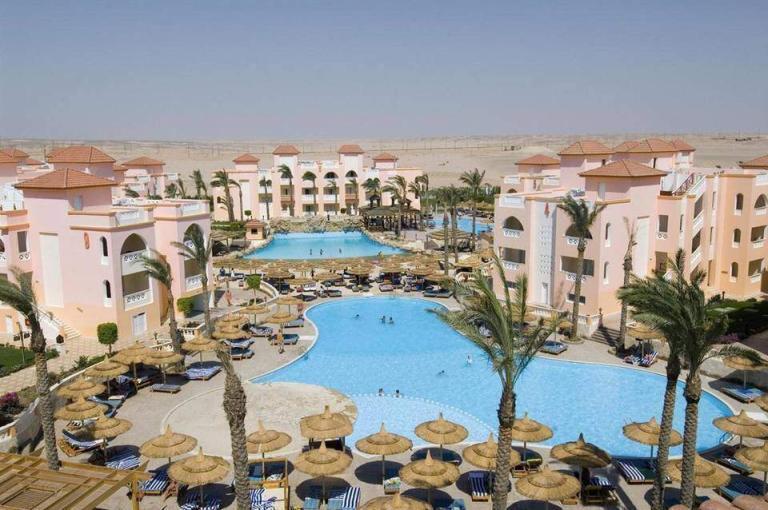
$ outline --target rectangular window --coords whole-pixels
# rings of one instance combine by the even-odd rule
[[[577,265],[578,259],[574,257],[562,256],[561,259],[561,269],[566,272],[573,273],[577,273]],[[583,271],[583,275],[588,276],[594,276],[594,261],[590,259],[584,259]]]
[[[658,231],[663,233],[667,233],[668,231],[668,222],[669,220],[668,215],[659,215],[658,218]]]
[[[716,200],[717,196],[717,192],[713,190],[712,195],[712,211],[715,211],[717,207],[717,203]]]
[[[27,241],[28,231],[18,231],[17,234],[18,247],[19,253],[23,253],[28,251],[28,246]]]
[[[517,263],[521,264],[525,264],[526,258],[526,254],[525,250],[516,249],[510,248],[504,248],[502,254],[502,259],[509,262]]]
[[[573,303],[575,299],[575,294],[573,293],[569,293],[567,298],[568,302],[569,302]],[[584,304],[586,303],[586,299],[584,295],[580,295],[580,299],[579,300],[580,304]]]
[[[753,227],[751,230],[750,237],[751,242],[755,242],[764,240],[766,227],[762,226],[757,227]]]
[[[701,231],[700,231],[692,238],[691,251],[692,253],[696,252],[696,250],[700,247],[701,241]]]
[[[753,277],[761,274],[762,272],[763,259],[756,259],[758,260],[753,260],[749,262],[748,269],[748,273],[750,277]]]
[[[694,218],[696,218],[702,213],[703,209],[703,201],[704,197],[703,195],[697,199],[694,205]]]
[[[681,214],[680,216],[679,231],[681,233],[683,233],[684,223],[684,215]]]

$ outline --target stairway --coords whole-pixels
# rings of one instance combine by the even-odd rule
[[[613,328],[607,327],[603,325],[599,327],[595,331],[590,338],[590,340],[607,345],[613,347],[617,345],[619,337],[619,330]]]
[[[53,313],[46,310],[37,304],[36,309],[44,335],[47,339],[52,340],[59,334],[63,334],[67,340],[78,338],[82,335],[80,332],[68,324],[64,323],[61,319],[55,317]]]

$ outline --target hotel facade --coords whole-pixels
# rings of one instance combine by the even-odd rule
[[[768,155],[730,168],[701,168],[694,165],[695,148],[680,140],[647,139],[625,142],[612,149],[595,140],[582,140],[563,149],[556,158],[544,155],[536,155],[517,162],[517,172],[503,177],[495,206],[495,248],[503,263],[505,280],[513,282],[521,275],[527,275],[529,283],[529,303],[538,314],[545,315],[552,309],[571,310],[576,275],[578,239],[570,231],[570,220],[557,206],[567,195],[605,206],[593,226],[586,244],[579,323],[580,333],[588,335],[621,313],[616,293],[623,283],[623,265],[630,231],[634,231],[635,243],[631,249],[633,273],[642,277],[657,271],[665,272],[668,260],[681,248],[686,256],[686,273],[699,268],[707,273],[705,284],[707,292],[742,299],[768,294],[766,271],[768,223]],[[495,281],[497,291],[501,291],[501,281]]]
[[[211,274],[211,268],[200,268],[182,257],[172,243],[185,242],[192,229],[199,229],[206,237],[210,232],[210,215],[206,201],[134,198],[123,197],[125,183],[141,183],[143,194],[150,194],[156,185],[159,190],[169,176],[162,169],[163,163],[141,157],[123,166],[97,148],[88,146],[71,146],[53,150],[42,163],[17,150],[0,151],[0,171],[3,189],[0,217],[0,278],[12,278],[9,270],[12,265],[32,274],[43,328],[49,341],[59,333],[66,337],[95,336],[98,323],[116,322],[121,338],[139,338],[161,325],[167,313],[167,295],[163,287],[149,277],[140,262],[140,255],[159,254],[166,259],[172,269],[174,298],[193,297],[200,299],[202,270]],[[0,302],[0,332],[13,335],[26,326],[14,310]]]
[[[366,153],[359,145],[347,144],[338,148],[338,160],[302,160],[300,151],[294,145],[280,145],[274,148],[272,166],[260,166],[261,159],[251,154],[243,154],[234,159],[234,169],[227,170],[229,177],[240,186],[230,185],[234,214],[239,219],[240,209],[240,192],[242,192],[243,211],[251,211],[245,218],[265,221],[275,218],[324,215],[355,214],[370,200],[362,186],[367,179],[379,179],[380,185],[384,187],[391,176],[400,175],[409,183],[422,174],[421,169],[400,167],[396,156],[385,152],[372,157],[370,164],[366,164]],[[214,220],[227,220],[227,209],[224,198],[226,192],[221,188],[213,188]],[[419,208],[419,199],[410,193],[411,207]],[[382,205],[390,205],[391,199],[385,192],[380,201]],[[285,177],[281,169],[288,167],[291,177]]]

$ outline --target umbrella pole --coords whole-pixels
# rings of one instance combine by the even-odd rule
[[[768,485],[767,482],[768,472],[766,472],[764,471],[763,495],[765,496],[767,491],[766,492],[767,487],[766,486]]]
[[[384,485],[386,473],[385,475],[385,455],[382,455],[382,485]]]
[[[200,485],[199,490],[199,498],[200,506],[202,507],[204,504],[204,498],[203,489],[203,485]]]
[[[525,462],[527,457],[527,441],[524,441],[523,455],[522,459],[524,463]]]

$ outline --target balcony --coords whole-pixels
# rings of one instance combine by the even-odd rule
[[[121,226],[141,223],[147,220],[147,210],[135,208],[133,209],[128,209],[118,210],[115,215],[116,226]]]
[[[204,213],[205,211],[203,202],[193,202],[189,203],[184,203],[181,208],[182,216],[194,215]]]
[[[519,176],[515,175],[511,175],[509,176],[505,176],[504,179],[504,184],[508,184],[512,185],[519,184],[520,180]]]
[[[190,276],[185,278],[185,290],[190,291],[198,289],[202,287],[202,274]]]
[[[565,274],[566,280],[575,282],[577,278],[577,274],[572,272],[564,271],[563,271]],[[587,275],[582,275],[581,280],[582,283],[584,283],[588,277]]]
[[[518,271],[520,268],[521,264],[519,263],[506,260],[503,260],[502,263],[503,268],[510,271]]]
[[[152,302],[152,294],[151,289],[148,289],[124,296],[123,300],[124,302],[124,309],[127,310],[144,306]]]
[[[24,251],[26,252],[20,252],[18,256],[18,260],[21,261],[29,261],[31,257],[31,253],[28,251]]]
[[[350,194],[345,194],[344,196],[344,200],[347,202],[357,201],[358,200],[358,196],[356,193],[352,193]]]
[[[768,208],[764,207],[760,208],[756,208],[755,211],[755,215],[759,216],[766,215]]]
[[[332,194],[330,195],[323,195],[323,201],[327,203],[333,203],[337,201],[338,197],[338,195],[334,195]]]
[[[179,179],[179,173],[166,173],[165,175],[168,180],[171,181],[178,181]]]
[[[690,262],[691,267],[695,267],[701,259],[702,257],[702,251],[701,247],[698,247],[693,253],[691,257],[691,264]]]
[[[579,242],[579,238],[577,237],[569,236],[565,236],[566,242],[567,245],[572,246],[578,246]],[[584,242],[587,242],[586,238]]]
[[[510,238],[517,239],[521,237],[523,231],[506,228],[503,228],[502,230],[504,238]]]
[[[148,256],[149,252],[145,249],[126,253],[121,255],[121,263],[122,275],[127,275],[141,272],[145,270],[141,262],[141,258],[144,256]]]
[[[499,204],[501,207],[518,208],[524,208],[525,201],[523,197],[512,194],[501,194],[499,200]]]
[[[756,186],[761,186],[768,185],[768,173],[764,173],[756,176],[755,183]]]
[[[693,234],[695,234],[699,231],[700,231],[703,226],[704,222],[704,215],[700,213],[694,220],[693,225]]]
[[[660,232],[660,231],[656,233],[656,238],[660,240],[664,240],[668,239],[668,233],[666,232]]]
[[[290,195],[281,195],[280,198],[281,203],[292,203],[293,201],[293,197]]]
[[[543,185],[546,186],[559,186],[560,184],[560,178],[556,176],[545,176],[543,180]]]
[[[755,248],[763,248],[764,246],[764,238],[760,238],[762,239],[757,239],[752,241],[752,247]]]
[[[301,201],[304,203],[314,203],[315,201],[315,197],[312,195],[302,195],[302,197]]]
[[[755,273],[757,274],[750,275],[750,282],[753,283],[759,283],[761,280],[761,273]]]

